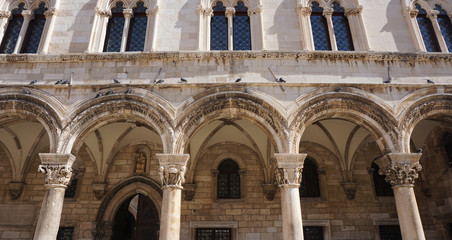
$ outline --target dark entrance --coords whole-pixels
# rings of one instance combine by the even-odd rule
[[[124,201],[117,211],[114,219],[112,240],[158,240],[159,222],[158,212],[155,206],[151,200],[145,196],[140,194],[137,194]]]

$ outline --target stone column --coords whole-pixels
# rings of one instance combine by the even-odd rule
[[[19,53],[22,47],[25,36],[30,22],[33,18],[34,16],[32,11],[30,10],[23,10],[22,13],[24,20],[21,27],[17,41],[15,47],[13,54]]]
[[[273,161],[273,165],[275,172],[276,181],[280,189],[281,193],[282,224],[283,236],[283,240],[303,240],[303,232],[300,201],[299,190],[302,177],[302,172],[303,164],[307,154],[275,154]]]
[[[46,190],[40,212],[34,236],[34,240],[47,240],[56,239],[60,222],[65,190],[70,181],[72,173],[72,165],[75,159],[74,155],[68,154],[44,153],[39,154],[42,163],[39,167],[38,171],[45,174],[45,184]]]
[[[0,11],[0,39],[3,39],[3,37],[6,31],[8,25],[9,19],[11,16],[11,12],[9,11]]]
[[[120,52],[122,52],[126,51],[127,44],[131,18],[133,17],[133,10],[131,9],[125,9],[124,8],[123,13],[125,20],[123,29],[122,38],[120,49]]]
[[[398,217],[403,239],[406,240],[424,240],[425,237],[413,188],[415,179],[418,177],[418,173],[422,168],[419,162],[421,155],[420,153],[389,153],[374,162],[378,165],[380,169],[379,174],[386,175],[386,179],[392,186],[394,193]]]
[[[146,36],[144,50],[145,52],[150,51],[154,51],[156,50],[157,32],[157,27],[159,6],[157,5],[150,9],[146,10],[147,20],[148,21],[146,31]]]
[[[181,201],[182,185],[185,181],[184,177],[186,170],[186,165],[189,158],[189,154],[156,154],[160,165],[159,171],[163,189],[163,194],[160,230],[160,240],[167,240],[180,239],[180,221]]]
[[[438,10],[431,10],[428,15],[428,17],[431,21],[432,25],[434,29],[435,34],[438,41],[438,43],[442,52],[448,52],[447,44],[446,43],[442,34],[442,32],[437,19],[439,12]]]
[[[325,8],[323,11],[323,15],[326,19],[329,33],[330,42],[332,51],[337,51],[337,47],[336,40],[334,32],[334,26],[332,20],[333,8]]]
[[[235,13],[235,9],[232,7],[227,7],[225,13],[226,16],[228,21],[228,50],[233,50],[233,18]]]
[[[43,31],[43,33],[37,52],[43,54],[47,54],[49,46],[51,35],[52,37],[53,29],[55,24],[56,18],[56,10],[55,8],[51,8],[44,13],[45,14],[46,22]]]
[[[206,31],[206,35],[205,40],[206,40],[205,45],[205,49],[203,50],[210,50],[211,48],[210,43],[211,45],[211,19],[213,16],[213,11],[211,8],[207,8],[205,11],[204,15],[206,19],[206,23],[205,27]]]
[[[315,50],[314,48],[314,44],[311,25],[310,18],[312,12],[312,8],[310,7],[304,7],[300,4],[297,8],[297,13],[298,17],[301,36],[302,42],[302,49],[305,50]]]

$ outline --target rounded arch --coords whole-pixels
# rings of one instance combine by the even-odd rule
[[[68,124],[62,135],[63,140],[58,148],[61,152],[70,153],[78,141],[83,141],[92,130],[113,122],[122,121],[130,121],[137,122],[153,128],[161,138],[165,152],[171,152],[172,146],[172,135],[173,123],[171,115],[165,108],[171,110],[172,106],[158,98],[152,99],[152,96],[148,99],[135,95],[114,94],[114,95],[107,96],[94,100],[87,100],[82,104],[74,109],[68,116]]]
[[[159,213],[161,212],[163,192],[159,184],[153,180],[142,176],[134,176],[119,183],[109,191],[106,194],[103,198],[98,211],[96,219],[96,228],[95,239],[101,239],[106,232],[112,230],[107,228],[108,225],[112,223],[117,210],[124,201],[135,194],[142,194],[150,199],[154,203]]]
[[[237,154],[228,152],[229,153],[226,153],[222,154],[215,159],[212,165],[212,169],[218,169],[219,165],[225,160],[230,159],[237,163],[239,169],[245,169],[246,167],[246,165],[243,159]]]
[[[431,119],[449,123],[452,124],[452,94],[447,93],[445,94],[435,94],[422,97],[418,98],[418,100],[409,105],[405,111],[400,114],[400,124],[399,129],[401,129],[401,134],[402,152],[410,153],[410,143],[411,135],[416,125],[421,121],[425,119]]]
[[[50,144],[50,152],[57,152],[57,146],[62,129],[62,123],[61,118],[62,114],[58,107],[60,104],[56,100],[41,93],[35,90],[33,91],[34,95],[19,93],[23,91],[16,89],[9,89],[9,93],[0,92],[0,124],[17,119],[24,120],[30,120],[37,121],[42,124],[48,136]]]
[[[286,140],[287,126],[286,121],[282,114],[271,104],[261,98],[245,93],[237,91],[227,91],[223,92],[214,92],[210,94],[202,94],[196,97],[194,102],[184,104],[182,109],[185,109],[178,115],[176,127],[181,136],[177,140],[174,150],[179,153],[184,153],[185,149],[189,142],[196,132],[209,123],[215,120],[226,119],[230,120],[239,119],[246,119],[256,124],[268,135],[276,149],[277,152],[284,152],[287,144],[283,144]]]
[[[320,120],[331,118],[341,119],[350,121],[362,126],[367,129],[376,140],[380,148],[384,152],[393,151],[397,151],[399,147],[398,138],[399,132],[397,128],[397,122],[393,115],[377,102],[371,98],[359,95],[355,93],[333,93],[327,92],[305,100],[300,105],[294,113],[289,125],[297,133],[291,136],[290,142],[294,143],[292,147],[293,152],[298,150],[300,141],[304,131],[308,126]]]

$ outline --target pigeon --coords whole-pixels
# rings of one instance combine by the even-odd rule
[[[113,82],[117,84],[121,83],[119,80],[115,79],[113,79]]]
[[[132,92],[130,88],[128,89],[123,93],[127,94]]]
[[[337,87],[339,88],[334,89],[334,92],[339,92],[343,89],[341,87]]]
[[[59,79],[61,80],[58,80],[55,84],[55,85],[58,84],[62,84],[63,80]]]
[[[180,78],[180,82],[183,83],[187,83],[187,80],[183,78]]]
[[[386,84],[391,83],[391,79],[389,79],[382,82]]]
[[[277,82],[284,83],[286,82],[282,77],[278,79]]]
[[[110,90],[106,92],[105,95],[110,95],[114,93],[112,90]]]
[[[103,96],[103,94],[99,92],[95,97],[95,98],[99,98],[99,97]]]
[[[31,94],[30,91],[29,92],[26,88],[25,90],[24,88],[23,93],[27,94]]]
[[[154,83],[159,84],[164,82],[164,80],[162,79],[159,80]]]
[[[422,148],[420,148],[415,152],[418,153],[422,153]]]
[[[37,81],[37,80],[34,80],[30,82],[29,85],[33,85],[38,82]]]
[[[431,84],[435,84],[433,83],[435,82],[429,79],[427,79],[427,83]]]
[[[69,84],[71,82],[68,80],[64,80],[60,83],[63,84]]]
[[[243,79],[239,78],[235,80],[236,83],[241,81]]]

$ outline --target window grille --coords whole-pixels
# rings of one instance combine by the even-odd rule
[[[323,229],[323,227],[321,226],[304,226],[303,229],[304,240],[324,240]]]
[[[308,158],[304,161],[303,167],[302,180],[302,181],[300,185],[300,197],[320,197],[320,191],[318,174],[318,170],[317,166],[313,160]]]
[[[232,238],[231,229],[215,228],[210,229],[204,228],[199,228],[197,229],[196,230],[196,240],[231,240]]]
[[[226,17],[225,14],[226,9],[221,1],[220,1],[216,3],[215,7],[213,7],[213,15],[211,19],[211,50],[227,50],[228,48],[228,22]]]
[[[11,19],[9,20],[7,28],[4,36],[0,46],[0,53],[6,53],[8,54],[13,53],[22,25],[24,20],[22,15],[21,14],[24,9],[24,3],[20,3],[17,9],[12,10],[11,15],[12,13]]]
[[[373,169],[372,174],[374,185],[376,193],[376,196],[380,197],[385,196],[394,196],[394,194],[390,184],[385,180],[385,176],[378,173],[379,171],[379,167],[376,163],[372,163],[371,168]]]
[[[444,39],[449,52],[452,52],[452,25],[451,20],[448,16],[446,12],[438,5],[435,5],[435,10],[439,11],[438,17],[437,15],[437,20],[440,27],[441,32]]]
[[[235,13],[233,25],[233,46],[234,50],[251,50],[251,43],[250,24],[250,20],[248,16],[248,9],[241,0],[240,0],[235,8]]]
[[[326,18],[322,15],[323,10],[320,8],[319,3],[313,1],[312,6],[312,12],[310,18],[313,37],[315,50],[332,50],[330,42],[330,38],[328,30],[327,22]]]
[[[59,227],[59,228],[56,240],[71,240],[73,239],[74,227]]]
[[[230,159],[227,159],[220,163],[218,170],[219,171],[218,176],[217,188],[218,190],[218,199],[229,199],[240,198],[240,176],[238,171],[239,169],[237,163]]]
[[[402,240],[400,228],[398,225],[380,225],[379,228],[380,236],[380,240]]]
[[[147,23],[146,9],[143,2],[139,2],[136,8],[133,9],[133,16],[130,21],[128,41],[127,47],[127,51],[143,51],[144,49],[145,40]]]
[[[431,21],[427,16],[427,14],[425,10],[421,8],[419,4],[416,4],[416,9],[419,11],[416,17],[419,27],[424,43],[425,47],[428,52],[440,52],[440,47]]]
[[[37,53],[40,41],[44,28],[46,20],[44,13],[47,9],[44,3],[40,3],[42,4],[39,4],[39,8],[34,11],[34,19],[30,21],[24,41],[22,47],[21,53]]]
[[[118,2],[115,7],[111,10],[112,16],[109,20],[108,22],[107,31],[105,39],[104,52],[118,52],[120,51],[123,32],[125,19],[123,13],[123,4],[122,2]]]
[[[354,50],[352,38],[348,20],[346,16],[344,14],[344,9],[336,2],[334,3],[333,4],[333,12],[332,19],[335,37],[336,39],[337,49],[340,51],[352,51]]]

